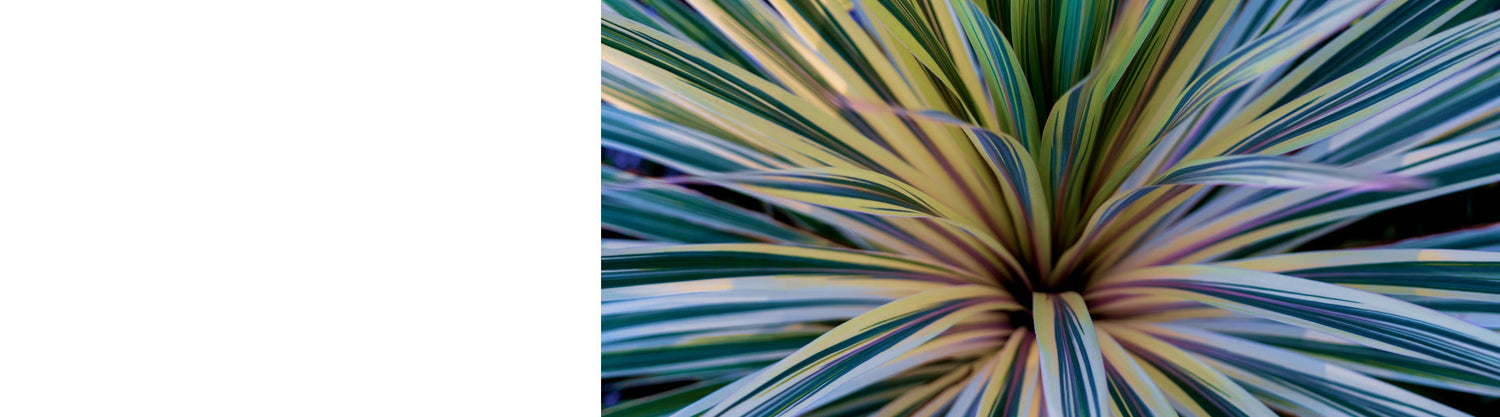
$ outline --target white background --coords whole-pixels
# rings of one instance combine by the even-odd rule
[[[6,1],[0,8],[0,416],[588,416],[598,412],[597,178],[598,136],[597,5],[588,2],[420,1]]]

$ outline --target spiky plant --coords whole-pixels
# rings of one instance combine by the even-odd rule
[[[1300,245],[1377,212],[1500,180],[1500,17],[1491,1],[1215,0],[604,0],[602,23],[602,141],[609,154],[643,161],[603,165],[602,344],[606,390],[672,389],[603,409],[605,415],[1009,416],[1458,415],[1462,412],[1406,390],[1417,385],[1500,397],[1500,254],[1471,250],[1500,242],[1500,228],[1491,227],[1367,248],[1296,252]]]

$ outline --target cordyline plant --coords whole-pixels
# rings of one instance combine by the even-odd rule
[[[661,392],[606,407],[604,415],[753,416],[995,416],[1464,415],[1402,387],[1424,386],[1500,397],[1500,253],[1481,251],[1500,243],[1500,227],[1479,228],[1369,248],[1295,253],[1300,245],[1383,210],[1500,180],[1500,18],[1492,1],[1214,0],[604,0],[602,16],[602,143],[607,150],[647,161],[661,174],[602,165],[604,252],[602,259],[602,375],[609,391],[655,386]]]

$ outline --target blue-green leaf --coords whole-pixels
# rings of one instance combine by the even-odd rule
[[[1103,417],[1108,416],[1106,406],[1110,401],[1105,369],[1096,332],[1083,298],[1073,291],[1059,294],[1034,293],[1033,309],[1041,364],[1044,395],[1048,415],[1067,417]]]
[[[1180,166],[1160,176],[1154,181],[1154,185],[1181,184],[1214,185],[1235,185],[1268,188],[1289,188],[1378,190],[1420,188],[1426,184],[1422,180],[1381,173],[1363,173],[1356,169],[1303,162],[1284,157],[1236,155],[1197,160]]]
[[[1299,415],[1340,416],[1467,416],[1459,411],[1363,374],[1289,351],[1239,339],[1183,327],[1161,326],[1141,326],[1147,333],[1199,356],[1253,392]]]
[[[1204,303],[1226,309],[1321,331],[1394,353],[1424,357],[1470,368],[1484,375],[1500,375],[1500,335],[1448,315],[1389,297],[1335,285],[1279,274],[1221,266],[1175,265],[1141,269],[1114,275],[1091,287],[1089,298],[1098,298],[1135,294],[1168,295]]]

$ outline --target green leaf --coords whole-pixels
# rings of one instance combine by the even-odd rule
[[[633,313],[623,313],[605,317],[602,321],[601,341],[608,347],[613,348],[642,343],[643,339],[720,329],[752,328],[824,321],[838,321],[852,318],[876,308],[879,304],[866,301],[831,301],[822,301],[737,303],[715,305],[711,308]],[[643,341],[653,345],[658,343],[650,341]]]
[[[955,282],[954,278],[968,275],[952,268],[890,254],[850,250],[761,244],[707,244],[641,248],[606,251],[601,260],[603,288],[720,278],[777,275],[851,275]]]
[[[1328,335],[1278,323],[1253,322],[1244,320],[1197,320],[1190,323],[1193,327],[1293,350],[1365,374],[1384,379],[1488,396],[1500,396],[1500,379],[1479,374],[1471,369],[1425,358],[1396,354],[1355,344]]]
[[[1460,23],[1490,11],[1495,5],[1493,0],[1477,1],[1472,0],[1436,2],[1417,0],[1394,0],[1385,2],[1308,56],[1303,62],[1280,78],[1251,104],[1243,109],[1243,114],[1260,115],[1270,104],[1295,98],[1351,72],[1388,53],[1421,40],[1455,23]]]
[[[1051,194],[1056,219],[1081,217],[1085,202],[1083,198],[1090,179],[1088,165],[1092,160],[1098,134],[1103,128],[1107,100],[1129,68],[1129,64],[1143,45],[1160,18],[1167,1],[1137,1],[1126,3],[1114,20],[1120,24],[1115,25],[1093,71],[1085,80],[1062,95],[1047,117],[1041,142],[1043,148],[1037,153],[1039,171],[1048,175],[1044,182]],[[1075,232],[1067,228],[1077,225],[1069,223],[1062,227],[1055,227],[1060,238],[1071,239]]]
[[[890,303],[842,324],[790,356],[744,380],[743,386],[730,386],[723,390],[732,393],[708,410],[707,415],[764,416],[799,413],[841,385],[855,383],[866,385],[875,381],[856,382],[861,374],[916,348],[966,317],[980,312],[1020,308],[995,289],[979,286],[958,286],[925,292]]]
[[[1120,325],[1106,325],[1101,330],[1110,335],[1132,353],[1144,371],[1178,407],[1178,411],[1188,416],[1202,417],[1219,416],[1238,416],[1273,417],[1277,415],[1239,385],[1191,353],[1182,350],[1136,329]]]
[[[728,384],[736,379],[739,375],[734,375],[730,377],[707,380],[648,397],[619,404],[603,410],[601,417],[654,417],[667,415],[696,400]]]
[[[915,368],[855,392],[844,398],[832,402],[805,415],[807,417],[861,417],[890,415],[883,411],[897,404],[912,401],[924,401],[931,396],[913,399],[920,394],[943,388],[966,375],[970,372],[971,365],[961,361],[945,361]],[[862,407],[867,404],[872,407]]]
[[[957,0],[953,12],[960,24],[974,61],[978,66],[985,92],[986,101],[1000,114],[1003,125],[998,127],[999,131],[1008,133],[1020,139],[1020,143],[1027,149],[1034,150],[1039,148],[1038,139],[1041,132],[1029,84],[1018,60],[1008,41],[991,20],[973,3],[967,0]]]
[[[659,373],[680,372],[750,364],[767,365],[786,356],[816,338],[823,331],[817,330],[803,330],[778,333],[750,334],[714,337],[701,337],[691,341],[670,346],[613,350],[606,349],[601,354],[602,378]]]
[[[1126,152],[1114,157],[1128,162],[1113,168],[1122,172],[1137,171],[1132,175],[1113,175],[1101,188],[1105,193],[1120,188],[1137,188],[1155,172],[1155,163],[1138,166],[1154,149],[1158,152],[1170,150],[1179,145],[1172,143],[1171,134],[1189,120],[1199,115],[1207,107],[1223,97],[1261,77],[1277,71],[1312,46],[1336,33],[1361,16],[1379,2],[1350,0],[1325,3],[1314,11],[1290,23],[1278,26],[1218,58],[1196,74],[1172,100],[1161,103],[1135,132],[1140,135]],[[1211,137],[1202,143],[1190,143],[1189,160],[1225,154],[1208,152],[1213,142]]]
[[[1023,274],[1023,269],[1005,244],[997,240],[992,230],[983,226],[983,222],[958,211],[914,186],[875,172],[855,169],[831,168],[805,168],[803,169],[750,171],[698,177],[703,180],[741,188],[758,195],[827,207],[885,216],[933,218],[960,230],[977,241],[978,249],[984,249],[1017,275]]]
[[[1174,296],[1238,312],[1321,331],[1394,353],[1424,357],[1471,368],[1485,375],[1500,375],[1500,335],[1441,313],[1389,297],[1330,284],[1279,274],[1219,266],[1176,265],[1140,269],[1111,276],[1091,287],[1088,295],[1091,299],[1134,294]]]
[[[1060,93],[1085,80],[1095,69],[1094,61],[1100,53],[1117,9],[1116,0],[1056,0],[1051,2],[1052,11],[1051,16],[1056,27],[1055,50],[1052,55],[1053,93]],[[1135,22],[1122,22],[1122,24],[1138,24]]]
[[[1033,293],[1033,307],[1042,374],[1042,382],[1048,415],[1068,417],[1107,417],[1106,406],[1110,401],[1105,369],[1095,329],[1083,298],[1073,291],[1059,294]]]
[[[1425,249],[1356,249],[1333,251],[1309,252],[1265,257],[1220,263],[1219,265],[1278,273],[1387,294],[1428,296],[1500,302],[1500,253]]]
[[[1140,326],[1149,334],[1197,355],[1249,389],[1299,415],[1336,416],[1467,416],[1461,412],[1371,377],[1293,352],[1239,339],[1181,327],[1161,326]]]
[[[1291,188],[1376,190],[1421,188],[1426,183],[1420,180],[1382,173],[1363,173],[1354,169],[1297,161],[1286,157],[1235,155],[1198,160],[1179,166],[1155,179],[1153,185],[1185,184],[1208,185],[1233,185],[1269,188]]]
[[[1243,125],[1231,126],[1208,140],[1195,154],[1201,156],[1256,153],[1267,154],[1282,154],[1331,137],[1398,105],[1411,106],[1438,96],[1427,89],[1459,71],[1476,74],[1491,66],[1500,65],[1500,60],[1486,60],[1500,50],[1500,14],[1492,13],[1391,53],[1357,70],[1293,100]]]
[[[1419,249],[1453,249],[1476,250],[1495,252],[1500,252],[1500,222],[1488,225],[1445,233],[1403,240],[1383,247],[1390,248]]]
[[[961,214],[914,186],[875,172],[853,169],[829,168],[802,168],[804,169],[747,171],[702,177],[703,180],[719,183],[733,184],[763,195],[835,208],[886,216],[911,217],[933,217],[973,223]]]
[[[963,381],[973,375],[975,370],[981,364],[968,364],[958,367],[947,373],[933,378],[926,383],[907,390],[868,415],[874,417],[910,416],[921,415],[923,411],[946,406],[956,399],[958,388],[962,387]],[[936,415],[933,411],[926,415]]]
[[[1177,220],[1155,240],[1134,248],[1135,252],[1118,268],[1167,263],[1191,263],[1224,258],[1264,242],[1296,233],[1312,231],[1315,237],[1318,229],[1402,205],[1462,190],[1500,181],[1500,129],[1488,129],[1449,139],[1405,152],[1400,158],[1400,168],[1387,170],[1392,174],[1420,178],[1431,183],[1431,187],[1416,190],[1377,192],[1346,192],[1332,193],[1314,190],[1299,190],[1295,192],[1258,192],[1206,205],[1188,216]]]
[[[1020,144],[1012,138],[973,126],[968,130],[970,139],[976,148],[980,150],[991,170],[999,182],[1002,200],[1006,205],[1015,229],[1025,231],[1022,249],[1032,254],[1037,263],[1044,265],[1050,263],[1052,239],[1050,229],[1044,225],[1052,223],[1041,179],[1031,155],[1021,148]]]
[[[977,368],[957,396],[947,415],[951,417],[974,416],[991,416],[1028,415],[1040,406],[1033,403],[1041,371],[1036,351],[1036,340],[1031,332],[1022,329],[1013,332],[1004,346],[988,360],[977,363]]]
[[[1166,397],[1141,366],[1122,345],[1106,332],[1098,332],[1099,342],[1102,357],[1105,362],[1106,377],[1108,381],[1112,415],[1124,417],[1152,417],[1156,416],[1175,417],[1176,415]]]
[[[786,163],[751,148],[677,124],[628,112],[609,106],[601,106],[601,142],[606,147],[627,151],[682,171],[692,173],[726,172],[782,166]]]
[[[625,234],[648,239],[692,243],[722,243],[759,242],[828,245],[827,241],[779,223],[765,214],[750,211],[676,185],[637,177],[602,165],[604,187],[601,196],[602,222],[605,227]]]
[[[726,60],[747,71],[759,74],[759,69],[716,28],[701,15],[679,0],[639,0],[651,7],[661,19],[673,25],[676,30],[699,46],[721,58]]]

